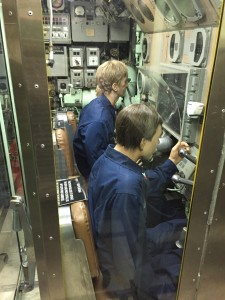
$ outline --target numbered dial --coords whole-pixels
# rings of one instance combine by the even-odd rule
[[[84,7],[82,6],[78,6],[74,8],[76,9],[74,11],[76,16],[84,16],[85,12]]]

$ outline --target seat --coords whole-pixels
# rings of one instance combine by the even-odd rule
[[[62,177],[79,176],[80,175],[74,159],[73,150],[72,151],[73,145],[73,137],[75,133],[77,125],[77,122],[74,113],[71,111],[57,113],[55,119],[55,137],[57,148],[60,152],[64,152],[61,158],[63,160],[64,164],[60,163],[58,169],[62,169],[65,164],[66,170],[67,171],[63,172],[61,171],[63,170],[58,170],[59,175],[58,176],[58,177]]]
[[[70,204],[71,217],[75,238],[82,240],[84,244],[85,249],[90,272],[97,300],[105,300],[110,299],[106,293],[102,286],[102,275],[100,271],[97,253],[94,242],[92,227],[88,208],[87,204],[87,200],[82,199]],[[62,151],[66,164],[67,169],[68,177],[81,177],[79,172],[74,161],[74,157],[72,149],[71,136],[71,132],[69,133],[70,128],[64,123],[64,127],[55,129],[56,141],[58,149]],[[74,118],[71,113],[67,115],[68,123],[73,122],[68,125],[75,124]],[[75,131],[75,127],[73,127],[73,134]],[[82,179],[81,182],[85,182]]]
[[[73,112],[71,111],[67,111],[66,114],[69,125],[71,125],[73,133],[75,133],[77,126],[77,121],[75,116]]]
[[[102,279],[102,275],[100,271],[99,265],[98,258],[94,242],[92,227],[89,212],[87,205],[87,200],[82,201],[78,201],[70,205],[71,211],[71,215],[72,221],[75,237],[80,239],[83,241],[85,249],[91,276],[95,292],[96,298],[98,300],[104,300],[111,299],[107,294],[103,287]]]
[[[63,155],[66,167],[68,177],[73,176],[79,176],[79,172],[75,164],[73,155],[69,139],[68,133],[68,129],[65,127],[63,128],[57,128],[55,131],[56,136],[56,140],[57,146],[59,150],[63,151]]]
[[[83,240],[85,247],[89,266],[92,279],[93,278],[98,277],[100,272],[99,270],[98,259],[96,253],[93,237],[92,229],[91,224],[89,213],[87,205],[87,201],[83,200],[85,201],[78,201],[75,203],[71,204],[70,209],[71,207],[71,212],[72,222],[76,238]]]

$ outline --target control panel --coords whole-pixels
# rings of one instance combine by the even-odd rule
[[[83,88],[84,86],[84,73],[83,69],[72,69],[70,70],[71,78],[71,82],[74,88]]]
[[[70,44],[71,42],[71,33],[70,22],[70,18],[69,14],[63,13],[56,13],[58,14],[53,14],[52,23],[52,30],[50,30],[51,25],[51,18],[49,14],[43,14],[43,27],[44,39],[45,43],[48,43],[50,38],[50,31],[52,32],[52,40],[54,44]]]
[[[83,67],[84,63],[83,65],[84,59],[84,48],[82,47],[70,47],[69,49],[70,63],[70,67]]]
[[[85,69],[84,72],[85,83],[85,87],[89,88],[93,88],[96,87],[96,69]]]
[[[98,67],[100,64],[100,53],[99,48],[87,47],[86,50],[87,66],[88,67]]]
[[[54,58],[54,62],[53,67],[47,66],[47,75],[52,77],[53,76],[68,76],[68,62],[67,47],[65,46],[59,45],[53,47]],[[49,49],[47,47],[46,49],[46,58],[47,58],[49,53]]]
[[[107,42],[108,38],[108,24],[104,14],[100,7],[95,4],[95,1],[91,2],[87,1],[75,1],[71,3],[71,16],[72,38],[73,42]]]

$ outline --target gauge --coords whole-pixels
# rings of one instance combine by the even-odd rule
[[[95,9],[95,15],[98,17],[103,17],[104,15],[104,13],[101,7],[99,6],[98,5]]]
[[[84,16],[85,10],[84,12],[84,7],[82,6],[78,6],[74,8],[76,9],[74,11],[76,16]]]
[[[144,0],[138,0],[138,5],[141,11],[149,21],[154,22],[154,16],[152,12],[149,8],[143,1]]]
[[[63,4],[64,0],[52,0],[52,7],[56,9],[60,8]]]
[[[142,15],[138,9],[137,9],[132,3],[130,7],[133,14],[137,20],[143,24],[145,23],[145,21]]]

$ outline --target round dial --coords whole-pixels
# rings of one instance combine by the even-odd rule
[[[83,16],[85,12],[84,9],[84,7],[82,6],[79,6],[75,7],[75,12],[74,10],[75,14],[75,15],[79,16]]]
[[[53,0],[52,3],[52,7],[57,9],[61,7],[63,4],[63,0]]]
[[[103,17],[104,15],[103,11],[102,11],[101,7],[97,6],[95,9],[95,15],[98,17]]]

